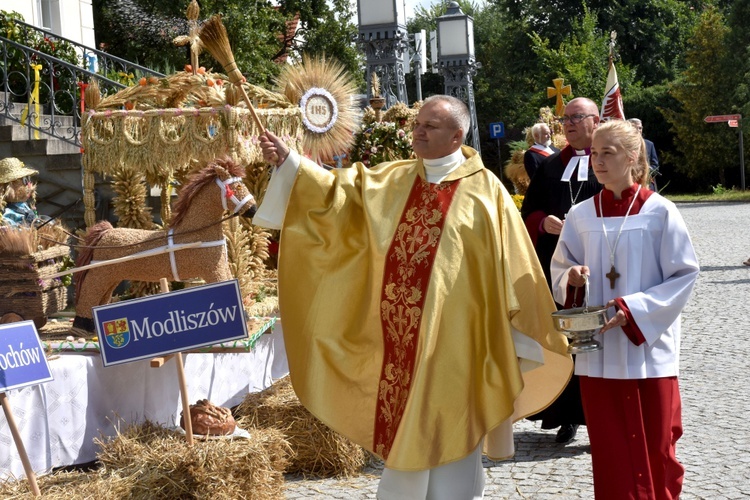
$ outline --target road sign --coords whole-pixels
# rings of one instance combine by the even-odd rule
[[[745,191],[745,175],[744,156],[743,139],[742,128],[738,126],[742,116],[741,114],[734,114],[730,115],[720,115],[706,116],[703,120],[707,123],[727,122],[729,127],[733,127],[738,128],[739,136],[740,175],[741,190]]]
[[[47,361],[44,350],[32,320],[7,324],[0,325],[0,393],[19,388],[38,384],[52,380],[52,376]]]
[[[733,114],[729,115],[718,115],[706,116],[703,121],[707,123],[728,122],[734,120],[741,120],[741,114]]]
[[[108,366],[196,348],[247,337],[247,328],[237,279],[172,292],[95,307],[93,311],[104,367]]]
[[[490,138],[495,139],[504,138],[504,122],[497,122],[495,123],[490,123]]]

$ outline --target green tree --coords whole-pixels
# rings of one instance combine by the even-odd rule
[[[411,34],[424,28],[428,33],[437,29],[437,18],[443,15],[447,12],[448,2],[437,2],[428,7],[418,5],[414,12],[414,16],[407,21],[407,29]],[[462,12],[474,18],[481,9],[476,3],[469,0],[456,0]]]
[[[644,88],[672,80],[684,67],[684,56],[687,40],[699,10],[705,2],[698,0],[632,0],[625,2],[612,2],[608,0],[596,0],[587,4],[591,10],[597,12],[600,26],[605,33],[613,30],[618,33],[618,52],[624,65],[637,68],[636,78]]]
[[[732,71],[727,65],[731,59],[727,40],[730,33],[724,17],[717,8],[710,6],[701,15],[695,30],[690,39],[686,59],[688,66],[679,80],[671,86],[671,93],[679,104],[680,110],[664,110],[665,115],[678,139],[676,145],[678,157],[673,159],[678,171],[707,186],[716,182],[726,186],[726,170],[736,164],[737,153],[735,132],[724,124],[704,124],[704,116],[733,112],[726,98],[733,94]]]
[[[644,137],[654,142],[660,161],[660,176],[656,179],[660,190],[669,184],[668,190],[674,192],[683,192],[690,189],[691,184],[684,175],[675,175],[675,165],[673,161],[675,148],[674,143],[675,137],[670,125],[664,115],[663,110],[680,110],[679,102],[670,93],[670,88],[668,84],[660,84],[647,87],[631,86],[623,96],[624,109],[627,118],[638,118],[643,121],[644,129]]]
[[[680,103],[669,94],[670,84],[688,67],[684,55],[698,16],[706,4],[714,4],[726,9],[734,4],[728,0],[633,0],[628,2],[607,0],[491,0],[479,6],[461,4],[463,11],[473,13],[476,58],[482,65],[474,79],[480,134],[486,138],[488,122],[505,121],[506,140],[521,139],[522,130],[536,121],[539,108],[555,104],[545,94],[553,78],[564,77],[576,96],[587,96],[598,102],[602,100],[607,74],[609,32],[617,31],[616,65],[627,116],[637,116],[642,119],[648,136],[657,144],[665,173],[673,169],[678,157],[672,154],[674,131],[659,109],[679,109]],[[417,10],[408,26],[410,33],[420,29],[435,29],[435,18],[444,13],[444,3]],[[442,91],[442,77],[427,74],[422,83],[425,95]],[[494,144],[485,144],[482,153],[488,163],[495,159]]]
[[[269,0],[202,0],[200,18],[205,19],[214,14],[221,14],[235,59],[243,75],[252,83],[268,85],[281,69],[274,61],[282,55],[291,55],[295,57],[304,51],[313,54],[325,53],[339,58],[353,74],[359,74],[359,64],[356,51],[350,41],[355,29],[351,20],[352,10],[344,0],[334,0],[330,5],[324,0],[281,0],[279,7],[274,7]],[[189,60],[187,49],[175,47],[171,41],[178,35],[187,34],[188,26],[185,14],[189,1],[169,2],[153,2],[146,0],[93,0],[97,42],[106,46],[106,50],[115,55],[157,69],[169,72],[173,68],[181,69]],[[300,31],[288,47],[282,38],[287,32],[287,22],[298,16]],[[202,65],[220,72],[223,68],[205,52],[201,57]]]
[[[750,131],[747,123],[750,118],[750,58],[750,33],[747,28],[747,20],[750,15],[750,0],[734,0],[727,21],[730,33],[728,37],[727,44],[730,49],[730,59],[729,67],[735,69],[732,73],[736,78],[732,100],[732,109],[742,114],[743,119],[742,124],[743,132]],[[750,141],[744,145],[744,158],[750,158]],[[738,169],[732,171],[739,174]]]
[[[513,130],[517,123],[522,128],[535,121],[539,107],[546,105],[544,90],[547,83],[541,83],[539,58],[534,54],[529,35],[531,30],[529,21],[515,12],[492,2],[481,6],[468,1],[458,2],[463,12],[472,16],[474,21],[475,56],[482,66],[474,78],[475,97],[480,135],[486,136],[488,123],[500,120],[506,122],[506,134],[520,134],[520,130]],[[418,7],[413,18],[406,24],[410,34],[424,28],[428,33],[436,28],[436,18],[446,13],[445,3],[437,3],[428,8]],[[426,73],[422,78],[423,96],[444,92],[443,78],[438,74]]]
[[[588,97],[598,102],[604,94],[608,67],[608,50],[609,35],[601,32],[597,27],[597,19],[595,14],[586,9],[583,18],[572,22],[569,36],[562,40],[557,47],[551,47],[548,39],[543,39],[536,33],[531,35],[534,50],[540,58],[549,78],[562,77],[571,85],[574,96]],[[629,77],[628,68],[620,64],[617,69],[619,82],[622,90],[627,87]]]
[[[589,12],[598,17],[598,28],[605,33],[617,31],[619,40],[618,51],[623,64],[639,68],[637,78],[646,86],[672,79],[679,68],[680,56],[684,51],[686,40],[696,12],[705,2],[701,0],[631,0],[627,1],[595,0],[497,0],[497,4],[513,16],[527,20],[530,32],[538,34],[541,39],[548,40],[550,47],[556,48],[570,37],[572,25],[581,24]]]
[[[364,89],[364,73],[360,70],[363,58],[352,42],[357,33],[357,28],[353,21],[354,13],[351,2],[345,0],[286,0],[282,5],[282,11],[289,17],[299,13],[300,26],[295,36],[292,47],[292,56],[298,59],[302,53],[313,55],[324,55],[338,59],[348,70],[360,87]]]
[[[479,120],[484,126],[479,130],[486,129],[488,123],[500,120],[506,124],[507,135],[520,137],[521,130],[529,124],[535,122],[540,107],[546,105],[545,89],[549,81],[543,81],[547,75],[542,69],[542,62],[534,52],[529,34],[531,29],[529,20],[523,17],[519,17],[497,5],[490,5],[478,12],[475,22],[476,55],[482,66],[475,79]]]

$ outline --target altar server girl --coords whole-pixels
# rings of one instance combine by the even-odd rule
[[[600,499],[677,499],[681,492],[684,469],[675,456],[675,444],[682,434],[681,401],[678,387],[681,313],[688,301],[699,271],[697,259],[683,219],[674,204],[647,188],[648,166],[645,145],[638,131],[628,122],[617,120],[602,125],[594,131],[590,160],[596,177],[605,188],[601,193],[573,207],[567,217],[551,265],[554,298],[569,307],[582,305],[586,279],[589,283],[588,305],[607,304],[610,318],[597,337],[603,349],[576,355],[575,372],[579,376],[584,410],[591,446],[595,496]]]

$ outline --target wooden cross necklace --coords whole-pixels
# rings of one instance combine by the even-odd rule
[[[610,272],[604,275],[609,279],[611,289],[615,289],[615,280],[621,276],[616,270],[615,265],[615,251],[627,219],[632,209],[640,191],[641,187],[640,183],[635,193],[626,213],[623,221],[619,229],[613,246],[610,242],[604,221],[604,215],[602,207],[602,193],[599,194],[599,210],[602,221],[602,227],[604,234],[610,253],[610,259],[611,267]]]

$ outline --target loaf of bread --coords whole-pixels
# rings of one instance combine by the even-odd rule
[[[228,408],[216,406],[208,400],[204,399],[189,407],[193,433],[203,435],[226,435],[231,434],[235,431],[236,423],[231,413]],[[184,415],[181,415],[180,426],[185,429]]]

